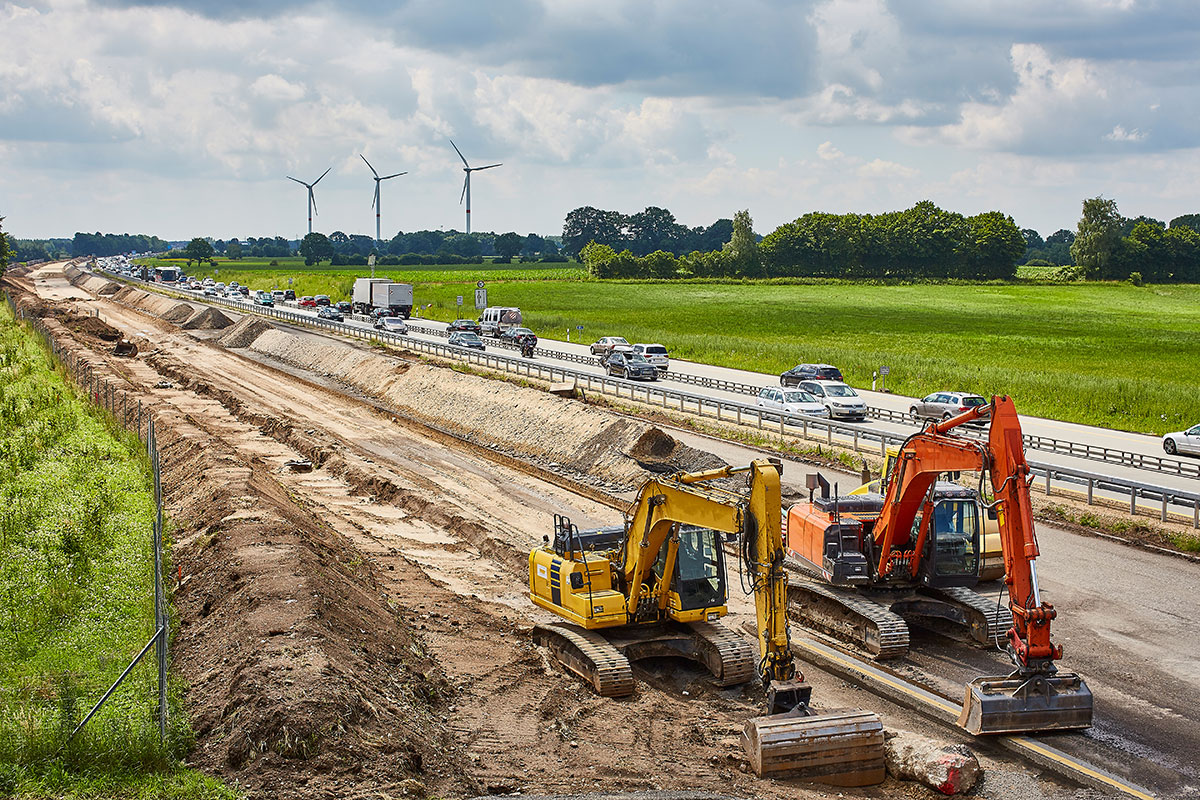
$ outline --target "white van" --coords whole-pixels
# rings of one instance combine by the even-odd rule
[[[481,336],[499,337],[507,329],[522,326],[522,315],[519,308],[511,307],[487,307],[479,319],[481,330]]]

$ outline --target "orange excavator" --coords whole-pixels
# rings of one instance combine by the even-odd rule
[[[995,510],[999,524],[1011,623],[1003,642],[1015,668],[1008,676],[976,678],[968,686],[959,725],[975,734],[1065,730],[1091,727],[1092,695],[1079,675],[1058,671],[1054,662],[1062,657],[1062,648],[1051,641],[1050,628],[1057,611],[1040,597],[1036,566],[1039,551],[1034,529],[1028,484],[1032,477],[1025,459],[1019,420],[1010,397],[994,397],[990,403],[928,426],[904,442],[888,476],[885,494],[814,498],[788,509],[787,546],[790,555],[820,574],[829,588],[811,588],[799,605],[820,605],[813,599],[837,606],[842,618],[875,614],[852,594],[832,587],[857,587],[860,591],[881,593],[928,588],[965,588],[978,578],[981,551],[978,501],[938,491],[938,476],[947,472],[979,472],[981,491],[985,474],[989,476],[995,500],[986,507]],[[990,434],[986,442],[951,434],[953,428],[990,414]]]

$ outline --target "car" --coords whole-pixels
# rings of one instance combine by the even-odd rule
[[[214,285],[215,281],[212,277],[205,277],[203,280],[203,286],[210,286]]]
[[[480,323],[474,320],[466,319],[456,319],[447,326],[447,331],[452,333],[454,332],[469,331],[477,334],[481,334],[481,327]]]
[[[344,315],[338,310],[331,306],[320,306],[317,314],[318,318],[338,321],[344,321]]]
[[[376,322],[381,318],[393,316],[392,312],[387,308],[373,308],[370,313],[369,316],[372,322]]]
[[[296,301],[296,292],[292,289],[288,289],[283,291],[284,299],[286,301]]]
[[[315,308],[317,304],[314,297],[310,296],[302,296],[298,302],[298,307]]]
[[[632,345],[632,352],[640,354],[648,361],[653,364],[662,372],[667,372],[669,365],[669,358],[665,346],[655,343],[637,343]]]
[[[1170,455],[1185,454],[1200,455],[1200,424],[1181,432],[1169,433],[1163,437],[1162,444],[1164,451]]]
[[[815,417],[826,418],[830,416],[829,410],[823,403],[810,393],[801,389],[796,389],[765,387],[760,392],[757,399],[757,405],[761,408],[781,411],[791,414],[799,414]]]
[[[841,372],[837,367],[826,364],[813,364],[801,363],[779,375],[781,386],[790,387],[798,386],[801,381],[808,380],[825,380],[843,382],[844,378]]]
[[[224,282],[217,282],[212,286],[220,293],[224,293],[226,289],[226,286]]]
[[[534,346],[537,344],[537,336],[532,330],[524,327],[512,327],[503,331],[500,336],[501,340],[516,343],[526,337],[532,337]]]
[[[352,314],[353,310],[352,303],[349,301],[339,301],[333,306],[343,314]]]
[[[659,375],[658,368],[647,360],[641,355],[633,352],[615,351],[609,355],[605,361],[606,370],[609,375],[616,375],[628,379],[658,380]]]
[[[254,302],[258,305],[263,306],[268,306],[272,307],[275,305],[274,298],[270,292],[264,291],[259,291],[255,296]]]
[[[407,326],[402,317],[396,316],[383,316],[376,319],[374,325],[375,329],[394,334],[406,335],[408,332]]]
[[[314,301],[317,306],[327,306],[331,305],[331,301],[329,296],[325,295],[317,295],[314,297]]]
[[[190,290],[197,291],[202,290],[203,286],[199,281],[194,279],[189,282],[188,287]]]
[[[910,408],[910,414],[916,419],[932,419],[943,420],[948,419],[977,406],[987,405],[988,401],[980,395],[960,392],[939,392],[928,395],[920,400],[915,400]],[[987,417],[973,421],[979,424],[986,424]]]
[[[278,304],[283,302],[285,298],[284,292],[280,290],[272,290],[271,294],[275,303]]]
[[[241,293],[235,289],[228,289],[224,296],[226,299],[239,302],[243,300]]]
[[[231,288],[238,288],[239,286],[239,282],[237,281],[230,281],[228,285]]]
[[[449,335],[448,344],[468,348],[483,350],[485,349],[485,344],[478,334],[473,331],[457,331]]]
[[[203,295],[211,297],[218,297],[220,294],[216,288],[212,286],[205,286],[203,290]]]
[[[250,297],[250,288],[244,285],[238,286],[238,292],[244,297]]]
[[[602,363],[605,358],[615,352],[632,352],[632,347],[623,337],[613,336],[603,337],[589,347],[592,356],[602,356]]]
[[[799,388],[815,396],[828,409],[831,418],[853,419],[861,421],[866,418],[867,408],[865,402],[857,394],[853,388],[842,382],[826,380],[807,380],[800,383]]]

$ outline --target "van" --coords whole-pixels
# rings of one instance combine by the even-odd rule
[[[499,337],[502,333],[510,328],[521,326],[523,320],[520,308],[510,307],[487,307],[479,319],[482,336]]]

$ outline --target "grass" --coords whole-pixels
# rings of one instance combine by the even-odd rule
[[[1200,285],[1133,286],[1127,283],[906,284],[884,285],[812,281],[797,283],[729,281],[633,282],[591,280],[575,265],[546,270],[537,265],[484,265],[432,270],[376,271],[413,284],[421,315],[443,320],[472,315],[475,280],[487,280],[490,304],[522,307],[526,323],[541,335],[560,339],[581,324],[585,342],[607,335],[664,343],[675,357],[776,374],[800,362],[827,362],[839,366],[851,384],[869,389],[875,369],[888,365],[888,390],[912,396],[952,389],[1013,396],[1024,414],[1158,435],[1200,422],[1200,377],[1194,368],[1200,332]],[[247,282],[254,288],[273,288],[290,274],[298,294],[328,294],[339,300],[363,268],[341,271],[221,271],[221,278]]]
[[[0,594],[5,599],[0,605],[0,797],[135,797],[142,796],[231,797],[218,783],[177,767],[192,734],[179,704],[178,687],[172,686],[172,721],[167,742],[160,743],[152,713],[157,703],[154,659],[145,659],[83,731],[67,744],[67,735],[153,633],[152,571],[149,533],[154,510],[148,465],[137,438],[111,425],[72,390],[54,370],[47,353],[32,335],[15,324],[7,305],[0,305]]]

